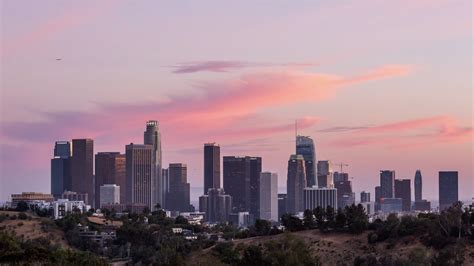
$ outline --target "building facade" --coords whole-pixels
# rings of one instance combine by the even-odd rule
[[[409,179],[396,179],[395,182],[395,198],[401,198],[402,200],[402,211],[406,212],[411,211],[411,180]]]
[[[306,180],[306,176],[305,165],[303,156],[299,155],[291,155],[288,162],[287,187],[287,212],[289,213],[296,214],[304,211],[304,189],[307,183]]]
[[[325,188],[333,188],[334,186],[334,182],[332,165],[331,161],[326,160],[324,161],[318,161],[317,170],[318,175],[317,177],[318,187]]]
[[[415,202],[420,201],[422,201],[422,178],[421,171],[419,170],[417,170],[415,174],[414,181],[415,198]]]
[[[153,161],[154,155],[154,149],[153,145],[134,144],[132,143],[126,146],[126,203],[139,203],[144,204],[152,211],[156,203],[153,199],[156,199],[155,194],[156,191],[153,185],[155,181],[153,174],[155,166]]]
[[[99,187],[100,195],[100,199],[99,206],[101,207],[105,205],[103,204],[120,204],[120,186],[118,186],[114,184],[104,184]]]
[[[169,191],[166,197],[167,200],[166,205],[166,209],[172,211],[176,211],[185,212],[190,211],[190,185],[187,181],[187,165],[182,163],[171,163],[168,168],[169,180]]]
[[[382,198],[381,200],[380,207],[382,212],[387,214],[390,213],[397,213],[402,212],[403,200],[400,198]]]
[[[224,190],[219,188],[210,188],[207,193],[199,198],[199,206],[200,212],[205,212],[205,221],[211,223],[218,223],[225,222],[229,221],[229,216],[231,212],[232,206],[232,197],[224,192]]]
[[[311,187],[317,184],[317,171],[316,166],[317,162],[314,141],[308,136],[302,136],[298,135],[296,138],[296,155],[302,155],[304,159],[305,163],[305,168],[306,180],[307,182],[306,187]]]
[[[278,177],[276,173],[262,172],[260,176],[260,204],[259,202],[260,208],[260,219],[278,222]]]
[[[71,173],[71,190],[80,193],[87,193],[88,197],[88,202],[95,208],[94,204],[95,194],[93,167],[94,159],[94,148],[92,139],[73,139],[72,144]]]
[[[161,135],[159,129],[159,125],[157,121],[153,120],[146,121],[146,129],[144,133],[144,144],[152,146],[152,161],[153,167],[151,188],[152,190],[152,205],[155,206],[158,202],[160,205],[164,205],[164,190],[161,177],[162,173],[162,156],[161,139]]]
[[[96,193],[95,198],[95,205],[100,206],[101,197],[100,192],[100,186],[107,184],[116,184],[120,189],[120,198],[119,202],[125,202],[126,193],[125,190],[126,185],[125,176],[125,163],[126,159],[124,154],[120,154],[119,152],[100,152],[95,155],[95,189]]]
[[[204,146],[204,194],[206,194],[210,188],[220,188],[220,146],[215,143],[205,143]]]
[[[310,188],[304,188],[304,210],[312,210],[318,207],[324,208],[325,209],[329,206],[337,210],[338,208],[337,198],[338,190],[334,188],[322,188],[314,187]]]
[[[454,203],[458,201],[458,171],[439,171],[439,206],[440,210],[444,210],[450,207]]]
[[[380,183],[381,193],[380,197],[383,198],[394,198],[395,192],[395,171],[389,170],[384,170],[380,171]]]
[[[351,205],[355,203],[354,195],[352,191],[352,185],[351,181],[347,180],[348,181],[341,181],[335,182],[334,186],[337,190],[337,198],[338,204],[336,205],[340,208],[344,208]]]
[[[370,192],[368,192],[362,191],[360,194],[361,199],[361,203],[368,202],[370,202]]]
[[[68,141],[56,141],[54,149],[54,156],[51,160],[51,194],[56,198],[60,196],[63,191],[71,189],[71,143]]]

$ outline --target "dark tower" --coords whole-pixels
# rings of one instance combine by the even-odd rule
[[[94,161],[93,140],[91,139],[73,139],[72,142],[73,150],[72,148],[71,171],[71,190],[78,193],[88,193],[88,203],[92,205],[95,209],[94,192],[94,184],[93,165]]]
[[[204,194],[206,194],[210,188],[220,188],[220,146],[215,143],[205,143],[204,146]]]

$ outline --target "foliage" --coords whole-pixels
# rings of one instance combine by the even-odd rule
[[[29,217],[23,212],[21,212],[20,214],[19,212],[18,218],[21,220],[25,220]]]
[[[28,204],[24,201],[19,201],[17,204],[16,211],[18,211],[23,212],[28,210],[29,208]]]
[[[290,231],[299,231],[304,229],[304,226],[302,221],[298,218],[290,214],[284,214],[283,216],[282,214],[281,221],[282,223],[285,228]]]

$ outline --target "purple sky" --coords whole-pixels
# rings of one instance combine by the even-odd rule
[[[202,186],[202,143],[213,141],[221,143],[222,155],[263,156],[263,170],[279,173],[279,187],[285,187],[287,161],[294,148],[294,120],[299,119],[299,133],[315,138],[318,159],[347,163],[355,192],[367,190],[373,193],[380,169],[395,169],[398,178],[413,178],[416,170],[421,169],[424,179],[424,198],[438,198],[437,172],[441,170],[459,170],[461,199],[474,197],[473,141],[472,24],[472,1],[258,1],[90,1],[25,1],[3,0],[1,4],[0,200],[7,200],[10,194],[25,191],[49,191],[50,161],[55,140],[89,137],[95,139],[95,151],[124,151],[125,143],[142,142],[145,120],[159,120],[163,138],[164,163],[183,162],[188,164],[188,178],[194,187]]]

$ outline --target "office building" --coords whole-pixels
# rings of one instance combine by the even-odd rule
[[[61,194],[60,199],[66,199],[70,201],[82,201],[87,205],[89,205],[88,198],[88,194],[86,193],[80,193],[72,191],[65,191]]]
[[[160,205],[164,205],[164,197],[162,180],[161,176],[162,172],[162,158],[161,139],[161,135],[159,130],[159,126],[158,122],[153,120],[146,121],[146,129],[144,133],[144,145],[152,145],[152,162],[153,166],[152,173],[152,183],[150,184],[152,189],[152,205],[155,206],[158,202]]]
[[[249,212],[239,212],[237,213],[230,213],[229,216],[229,221],[234,225],[241,228],[246,228],[252,225],[254,220],[252,216]]]
[[[229,214],[231,213],[232,203],[232,197],[224,192],[224,190],[219,188],[210,188],[207,193],[199,198],[199,206],[200,212],[206,212],[205,221],[211,223],[221,223],[229,221]]]
[[[156,199],[155,194],[156,191],[154,185],[155,180],[153,175],[155,167],[153,160],[154,156],[154,149],[153,145],[134,144],[132,143],[126,146],[126,203],[136,203],[145,204],[152,211],[157,203],[153,200]]]
[[[166,207],[167,210],[172,211],[186,212],[190,211],[190,185],[187,181],[187,165],[182,163],[171,163],[168,168],[169,180],[169,191],[166,197],[167,198]]]
[[[60,219],[64,218],[67,214],[68,213],[75,211],[80,211],[78,212],[84,213],[88,211],[91,207],[91,206],[86,204],[82,201],[70,201],[67,199],[59,199],[56,201],[52,202],[53,213],[54,215],[54,219]]]
[[[259,204],[260,208],[260,219],[278,222],[278,177],[276,173],[262,172],[260,175],[260,200]]]
[[[338,209],[337,198],[338,190],[334,188],[319,188],[315,186],[313,187],[304,189],[304,210],[313,210],[318,207],[325,208],[329,206],[336,210]]]
[[[380,211],[380,205],[381,201],[380,203],[381,197],[381,188],[380,186],[376,186],[375,189],[375,204],[374,208],[376,212]]]
[[[29,205],[33,205],[37,202],[50,202],[54,201],[54,199],[53,195],[49,194],[42,193],[36,192],[23,192],[20,194],[12,194],[11,197],[11,203],[10,207],[12,208],[16,208],[18,203],[22,201],[27,203]]]
[[[162,168],[162,181],[163,187],[164,201],[164,205],[160,206],[165,209],[166,209],[166,205],[167,201],[168,201],[167,196],[169,192],[169,172],[167,168]]]
[[[426,200],[422,200],[420,201],[415,201],[414,206],[414,210],[419,211],[430,211],[431,209],[431,202]]]
[[[407,212],[411,210],[411,180],[409,179],[396,179],[395,182],[395,198],[401,198],[402,200],[402,211],[403,211]]]
[[[333,171],[331,162],[326,160],[327,161],[318,161],[317,169],[318,177],[317,175],[318,183],[318,187],[325,188],[333,188],[334,186]]]
[[[106,204],[120,204],[120,187],[115,184],[103,184],[105,185],[101,185],[99,189],[100,193],[100,200],[99,205],[101,208]]]
[[[348,181],[341,181],[335,182],[334,186],[337,190],[337,202],[338,202],[337,206],[340,208],[344,208],[351,205],[355,203],[355,199],[354,195],[352,191],[352,185],[351,181],[347,180]]]
[[[307,183],[306,180],[306,176],[305,165],[303,156],[299,155],[291,155],[288,162],[287,187],[287,213],[297,214],[304,211],[304,189]]]
[[[394,198],[395,186],[395,171],[387,170],[384,170],[380,171],[380,183],[381,193],[380,197],[383,198]]]
[[[285,193],[278,193],[278,219],[280,219],[282,215],[287,213],[287,194]]]
[[[316,162],[317,164],[316,155],[314,141],[308,136],[302,136],[298,135],[296,138],[296,155],[302,155],[305,162],[306,185],[306,187],[311,187],[317,184],[317,176]]]
[[[360,195],[361,199],[361,203],[368,202],[370,202],[370,192],[368,192],[362,191]]]
[[[54,157],[64,158],[68,158],[71,157],[72,152],[71,151],[71,142],[67,141],[57,141],[55,142],[54,153]]]
[[[390,213],[397,213],[402,212],[403,200],[400,198],[381,198],[381,200],[380,207],[382,212],[387,214]]]
[[[348,173],[336,172],[333,173],[333,178],[334,182],[344,181],[348,181],[349,179]]]
[[[72,144],[71,173],[71,191],[74,191],[78,193],[87,193],[88,197],[88,201],[95,209],[95,193],[93,169],[94,158],[94,154],[93,139],[73,139]]]
[[[223,175],[224,189],[232,198],[232,212],[241,212],[248,211],[255,217],[259,217],[259,184],[261,169],[261,157],[251,157],[247,156],[243,157],[235,156],[223,156]]]
[[[204,194],[206,194],[210,188],[220,188],[220,146],[215,143],[205,143],[204,146]]]
[[[126,192],[125,191],[126,186],[125,173],[125,163],[126,159],[124,154],[120,154],[119,152],[100,152],[95,155],[95,192],[96,190],[95,199],[95,206],[101,206],[100,203],[102,197],[99,192],[100,192],[100,187],[105,184],[116,184],[120,189],[120,198],[119,202],[125,203]]]
[[[414,180],[415,198],[415,202],[420,201],[422,201],[422,178],[421,171],[419,170],[417,170],[415,174]]]
[[[71,189],[71,143],[68,141],[56,141],[54,149],[54,156],[51,160],[51,194],[56,198],[60,196],[63,191]]]
[[[458,201],[458,171],[439,171],[439,204],[440,210],[444,210],[450,207],[454,203]]]
[[[374,204],[375,203],[367,201],[369,202],[362,202],[360,203],[364,209],[367,215],[371,215],[374,214],[375,210],[374,208]]]

